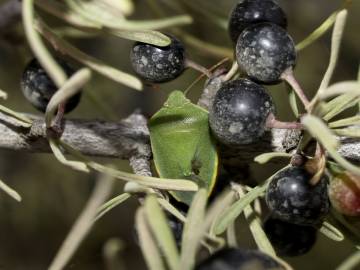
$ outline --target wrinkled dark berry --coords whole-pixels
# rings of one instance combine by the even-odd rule
[[[311,185],[309,182],[312,177],[304,168],[296,167],[290,167],[275,175],[268,186],[266,193],[266,201],[269,208],[275,217],[288,222],[303,225],[315,225],[321,222],[322,220],[327,214],[329,210],[329,201],[327,191],[327,177],[324,175],[316,185]]]
[[[338,212],[344,215],[351,216],[360,216],[360,188],[359,184],[360,177],[347,172],[342,173],[334,176],[329,186],[329,196],[331,204]]]
[[[262,23],[247,27],[240,35],[236,47],[236,57],[239,65],[251,78],[264,83],[274,83],[279,81],[284,71],[295,66],[296,60],[296,53],[294,43],[292,39],[283,28],[277,25],[269,23]]]
[[[237,40],[242,31],[247,27],[259,23],[266,22],[270,22],[278,25],[284,28],[288,27],[287,26],[287,19],[285,14],[281,7],[271,0],[243,0],[238,3],[234,8],[231,13],[228,27],[230,36],[235,44]]]
[[[282,266],[275,260],[269,256],[259,251],[255,250],[250,250],[230,248],[225,248],[213,254],[213,255],[202,262],[194,270],[247,270],[254,269],[259,270],[276,269],[280,270],[285,268]]]
[[[169,46],[161,47],[139,42],[135,43],[131,50],[130,59],[131,57],[131,63],[134,70],[139,76],[145,80],[158,83],[170,81],[178,77],[183,71],[185,67],[185,50],[183,44],[178,40],[174,38],[171,38],[172,42]]]
[[[25,97],[34,107],[40,111],[45,112],[48,104],[51,98],[58,89],[46,72],[41,66],[37,59],[33,58],[25,68],[22,76],[21,85],[21,89]],[[65,112],[69,112],[73,110],[79,103],[81,98],[81,91],[68,100],[65,107]],[[75,70],[72,69],[65,61],[57,59],[58,63],[64,70],[68,77],[74,74]]]
[[[281,256],[297,256],[302,255],[308,252],[314,245],[316,241],[317,235],[317,231],[314,227],[310,226],[304,226],[290,223],[271,217],[265,221],[264,226],[264,230],[271,243],[275,249],[277,254]]]
[[[215,96],[213,104],[210,109],[209,114],[210,127],[214,135],[221,143],[229,145],[237,145],[253,143],[259,139],[264,133],[266,120],[269,114],[275,111],[271,96],[267,92],[264,87],[253,82],[247,79],[237,79],[223,84]]]

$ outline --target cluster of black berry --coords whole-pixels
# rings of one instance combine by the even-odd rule
[[[235,45],[237,63],[248,77],[224,82],[216,94],[212,104],[209,109],[209,123],[213,134],[220,143],[233,146],[254,143],[260,139],[268,128],[274,127],[274,120],[275,108],[271,97],[261,84],[275,84],[287,79],[292,72],[296,62],[296,54],[294,42],[286,31],[287,23],[286,15],[280,7],[272,0],[243,0],[237,4],[230,15],[229,28],[229,34]],[[316,239],[316,228],[322,221],[329,209],[329,202],[327,192],[327,178],[323,176],[316,186],[309,183],[312,176],[304,167],[290,167],[277,174],[270,183],[266,193],[266,202],[273,215],[264,223],[264,228],[270,240],[280,255],[293,256],[304,254],[312,247]],[[172,43],[165,48],[139,42],[135,43],[131,51],[131,62],[136,73],[145,80],[156,83],[165,82],[172,80],[179,76],[187,66],[184,47],[177,38],[171,37]],[[225,249],[199,265],[197,269],[219,269],[229,267],[225,269],[241,269],[249,263],[255,262],[259,264],[260,269],[267,269],[271,267],[280,267],[278,263],[261,253],[236,249]],[[305,105],[307,99],[300,93],[299,97]]]
[[[225,82],[218,91],[209,110],[209,123],[212,132],[219,142],[228,145],[238,145],[254,143],[260,139],[268,128],[274,127],[275,108],[271,97],[261,84],[275,84],[288,79],[296,63],[296,54],[294,42],[286,31],[287,23],[286,14],[273,0],[243,0],[236,5],[231,14],[229,24],[230,36],[235,46],[237,63],[248,77]],[[269,184],[266,194],[266,202],[273,215],[265,223],[264,228],[279,254],[291,256],[306,253],[314,243],[316,238],[316,228],[322,221],[329,209],[329,203],[327,191],[327,180],[324,175],[316,185],[308,183],[312,176],[305,168],[292,166],[278,173]],[[130,56],[133,69],[142,79],[154,83],[166,82],[178,78],[191,61],[186,58],[184,45],[174,37],[170,36],[171,45],[164,47],[138,42],[132,47]],[[262,253],[237,249],[225,249],[199,265],[196,269],[242,269],[255,263],[260,267],[256,269],[282,268],[276,261]],[[35,59],[26,68],[22,81],[22,89],[25,96],[37,109],[44,112],[51,97],[57,88]],[[66,111],[70,111],[79,103],[80,93],[67,102]],[[64,61],[59,62],[69,76],[74,72]],[[300,94],[299,96],[305,105],[307,99]]]

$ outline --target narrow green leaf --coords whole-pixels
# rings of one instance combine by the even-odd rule
[[[298,118],[300,114],[299,111],[297,103],[296,94],[294,90],[290,87],[288,87],[288,94],[290,106],[296,118]]]
[[[99,172],[103,173],[107,175],[111,175],[112,177],[126,181],[132,181],[140,184],[146,186],[161,189],[171,190],[192,191],[197,191],[198,187],[194,182],[188,180],[174,179],[169,179],[144,176],[137,175],[117,170],[92,161],[70,146],[63,141],[59,141],[62,147],[73,156],[78,158],[84,162],[79,162],[92,169]]]
[[[357,105],[357,104],[360,100],[360,98],[358,94],[351,93],[347,93],[337,97],[325,104],[322,109],[322,113],[323,117],[322,118],[326,121],[330,120],[331,119],[347,109]]]
[[[269,152],[271,153],[267,153],[261,154],[259,155],[254,158],[254,161],[260,164],[264,164],[270,161],[271,159],[281,157],[287,158],[291,158],[292,154],[279,152]]]
[[[113,179],[107,176],[101,175],[97,182],[95,187],[92,193],[85,206],[78,217],[75,222],[52,262],[48,269],[51,270],[55,270],[64,269],[67,264],[89,232],[94,224],[94,219],[96,215],[98,207],[107,199],[111,192],[114,183]]]
[[[218,219],[214,225],[214,233],[217,235],[222,234],[226,230],[229,225],[235,221],[237,217],[241,214],[245,207],[248,205],[261,195],[266,189],[267,185],[263,184],[262,186],[258,186],[254,188],[249,192],[244,195],[241,199],[236,202],[230,207],[227,209],[225,209]]]
[[[9,186],[4,182],[0,179],[0,189],[2,190],[11,197],[16,200],[16,201],[21,202],[22,199],[19,193]]]
[[[146,198],[144,207],[148,222],[152,232],[160,247],[169,266],[173,270],[177,270],[180,260],[174,236],[170,228],[165,215],[161,209],[159,205],[155,196],[150,195]]]
[[[188,180],[174,179],[158,178],[154,177],[142,176],[124,172],[111,168],[105,166],[94,162],[88,162],[87,165],[91,168],[95,170],[112,176],[118,179],[121,179],[125,181],[133,181],[138,183],[149,187],[168,190],[187,191],[196,191],[198,187],[194,182]]]
[[[110,21],[114,21],[119,23],[123,21],[125,18],[119,6],[120,1],[117,1],[117,4],[108,2],[110,1],[99,0],[95,1],[77,0],[64,0],[67,5],[68,9],[78,14],[78,16],[82,17],[90,21],[94,21],[96,23],[103,25]]]
[[[147,265],[150,270],[165,270],[164,262],[163,262],[160,251],[157,246],[153,237],[150,231],[149,225],[147,223],[146,216],[143,206],[137,210],[135,219],[136,221],[136,229],[139,237],[139,241],[143,256]]]
[[[41,65],[47,72],[49,76],[54,82],[57,87],[59,87],[66,81],[67,77],[63,70],[55,60],[52,56],[42,40],[39,34],[35,31],[34,26],[34,0],[23,0],[22,3],[22,16],[25,33],[27,39],[30,47],[32,51]]]
[[[250,230],[257,245],[260,250],[265,253],[273,257],[277,257],[275,251],[265,233],[262,227],[262,224],[260,219],[253,209],[251,205],[249,203],[248,205],[244,207],[244,215],[248,222]],[[245,196],[243,191],[241,187],[236,187],[236,191],[240,194],[240,199]]]
[[[52,97],[49,102],[46,109],[45,118],[46,127],[50,127],[53,118],[55,113],[58,108],[59,104],[64,102],[73,96],[80,91],[83,86],[90,80],[91,76],[91,71],[87,68],[82,68],[73,74]]]
[[[200,189],[194,197],[188,213],[187,220],[184,227],[182,238],[182,250],[179,269],[186,270],[192,270],[195,264],[196,252],[201,240],[203,236],[203,225],[205,214],[205,210],[207,198],[207,191],[204,189]]]
[[[68,166],[73,169],[76,170],[86,172],[87,172],[88,174],[89,170],[87,166],[84,162],[72,161],[67,160],[59,146],[60,145],[60,141],[50,138],[49,139],[49,144],[52,151],[54,155],[58,161],[66,166]]]
[[[340,46],[343,33],[347,16],[347,10],[342,10],[336,15],[336,19],[332,35],[331,46],[331,52],[328,67],[322,80],[318,90],[314,98],[312,99],[308,108],[312,108],[319,100],[319,96],[323,95],[323,94],[328,87],[336,66],[339,55]]]
[[[334,27],[332,35],[331,46],[331,52],[329,64],[318,91],[320,93],[325,90],[328,86],[332,76],[335,69],[339,54],[340,46],[345,25],[347,16],[347,10],[342,10],[336,14],[335,24]]]
[[[20,113],[14,111],[2,105],[0,105],[0,111],[5,114],[11,116],[15,119],[18,120],[19,124],[20,125],[26,128],[30,128],[32,124],[32,120],[24,115]]]
[[[82,27],[92,29],[100,29],[102,28],[101,24],[96,23],[88,20],[80,16],[76,13],[69,9],[65,4],[60,1],[39,0],[35,0],[35,3],[37,7],[48,13],[61,19],[70,24],[78,27]]]
[[[125,85],[137,90],[142,90],[142,82],[137,78],[131,75],[114,68],[95,58],[86,54],[70,44],[56,35],[54,33],[43,21],[37,20],[34,26],[53,46],[53,47],[70,56],[76,60],[102,75],[114,81]]]
[[[186,217],[175,207],[171,204],[165,199],[161,198],[158,198],[158,201],[163,208],[178,219],[182,222],[186,222]]]
[[[360,138],[360,127],[356,127],[358,128],[353,127],[353,128],[334,129],[331,130],[336,134],[336,135],[348,137],[355,138]]]
[[[204,223],[205,229],[205,230],[209,230],[210,228],[210,235],[214,236],[216,235],[214,230],[217,222],[222,215],[223,211],[229,207],[234,202],[235,196],[235,192],[231,189],[222,192],[211,205],[208,211],[207,212]]]
[[[353,94],[359,96],[360,94],[360,86],[358,82],[359,81],[342,81],[333,84],[327,88],[324,92],[319,95],[320,100],[325,100],[329,98],[329,97],[336,96],[344,94]]]
[[[229,247],[238,247],[237,239],[236,234],[235,222],[233,222],[227,227],[226,234],[227,243]]]
[[[104,216],[107,213],[119,205],[124,202],[131,197],[131,194],[125,193],[123,193],[113,198],[102,205],[98,208],[98,213],[94,219],[94,222],[98,220]]]
[[[251,203],[257,198],[261,196],[265,191],[267,187],[274,175],[275,175],[281,171],[286,169],[290,166],[286,166],[275,173],[267,179],[264,183],[253,188],[248,192],[239,200],[232,204],[229,208],[225,208],[215,221],[214,219],[213,232],[217,235],[222,234],[226,230],[229,225],[235,221],[237,217],[241,214],[245,207]]]
[[[359,246],[360,244],[360,232],[359,228],[350,223],[340,214],[333,209],[331,211],[331,215],[335,220],[338,224],[337,225],[341,226],[341,230],[343,231],[347,238],[348,238],[355,244],[353,245]]]
[[[167,211],[178,219],[182,222],[185,223],[187,219],[186,218],[179,210],[172,205],[166,200],[161,198],[158,198],[158,201],[161,206]],[[213,243],[215,243],[220,247],[224,245],[224,240],[221,238],[213,236],[212,234],[206,233],[205,235],[206,239],[212,242]],[[203,239],[202,243],[205,247],[205,242]],[[203,230],[206,231],[206,228]]]
[[[142,42],[149,44],[151,44],[157,46],[166,46],[170,45],[171,41],[171,39],[167,36],[159,32],[150,30],[134,30],[130,31],[122,30],[118,30],[106,29],[108,30],[103,30],[103,31],[108,33],[125,39]]]
[[[173,16],[173,17],[143,21],[135,21],[125,20],[119,24],[115,23],[110,23],[106,24],[106,26],[113,29],[124,30],[157,30],[179,26],[191,24],[193,21],[192,17],[188,15],[179,15],[177,16]]]
[[[360,251],[356,251],[351,255],[336,268],[336,270],[347,270],[358,269],[356,268],[360,263]]]
[[[334,23],[336,18],[336,16],[339,11],[335,11],[337,12],[332,13],[323,23],[308,36],[306,38],[296,45],[296,50],[299,51],[303,50],[305,48],[313,43],[327,32]]]
[[[350,126],[356,125],[360,125],[360,115],[359,115],[351,117],[342,119],[328,123],[328,126],[331,128],[336,128]]]
[[[172,27],[177,26],[184,25],[192,23],[192,18],[187,15],[172,16],[174,17],[160,19],[156,20],[138,21],[130,21],[123,17],[113,14],[114,10],[107,7],[103,5],[99,7],[99,4],[102,4],[101,1],[68,0],[67,0],[66,1],[68,7],[75,12],[76,12],[81,16],[89,20],[102,25],[106,27],[121,30],[152,30]]]
[[[328,238],[334,241],[335,241],[339,242],[344,240],[345,237],[344,236],[340,230],[335,227],[331,224],[325,221],[326,222],[323,222],[322,226],[319,231]]]
[[[353,173],[360,176],[360,168],[352,164],[341,156],[337,151],[338,142],[337,142],[336,138],[327,127],[321,120],[311,115],[306,115],[301,119],[304,125],[314,138],[318,140],[324,147],[331,156],[339,165]]]
[[[321,142],[326,149],[336,149],[338,146],[338,142],[336,138],[323,121],[316,117],[311,115],[306,115],[302,118],[302,122],[304,125],[314,138]]]

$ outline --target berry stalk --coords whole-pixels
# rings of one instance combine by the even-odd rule
[[[308,108],[309,103],[310,104],[309,100],[305,94],[303,90],[295,78],[293,72],[292,68],[287,68],[281,75],[281,79],[285,80],[294,90],[305,107],[306,108]]]
[[[185,67],[187,68],[191,68],[198,71],[203,74],[207,76],[209,78],[211,77],[211,73],[208,69],[193,61],[188,59],[186,59],[185,62]]]

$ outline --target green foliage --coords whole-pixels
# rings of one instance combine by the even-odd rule
[[[58,138],[48,136],[49,145],[57,160],[70,168],[86,173],[97,171],[108,177],[130,182],[136,187],[104,203],[105,193],[91,208],[85,227],[71,231],[73,252],[93,223],[101,218],[112,209],[128,200],[134,192],[141,194],[143,199],[136,213],[136,226],[140,244],[147,266],[154,270],[177,269],[192,270],[196,264],[197,252],[204,246],[211,252],[225,245],[237,246],[235,221],[243,214],[259,249],[278,259],[274,250],[262,228],[259,210],[254,203],[261,199],[271,178],[253,188],[234,183],[211,204],[207,200],[215,185],[219,164],[217,149],[209,130],[208,112],[190,101],[181,91],[173,91],[164,105],[149,121],[150,137],[155,168],[161,178],[132,174],[95,162]],[[110,36],[162,46],[169,46],[170,38],[157,30],[166,28],[181,37],[188,45],[217,57],[233,57],[233,49],[212,44],[194,36],[185,29],[173,28],[193,23],[193,18],[185,13],[194,12],[202,20],[224,30],[228,22],[212,3],[200,4],[185,0],[178,2],[164,1],[165,5],[180,15],[168,16],[159,1],[149,1],[153,10],[162,17],[146,20],[131,20],[127,18],[135,10],[131,0],[116,1],[112,0],[89,1],[85,0],[48,1],[40,0],[23,0],[23,24],[29,46],[59,88],[49,103],[45,117],[47,128],[51,128],[55,113],[61,103],[82,89],[90,80],[93,71],[135,90],[143,90],[143,82],[136,77],[80,50],[64,38],[68,35],[79,38]],[[334,174],[343,169],[360,176],[360,168],[342,157],[337,150],[341,143],[336,136],[359,138],[360,115],[333,120],[345,111],[360,104],[359,79],[330,84],[339,56],[341,42],[348,11],[342,8],[332,13],[317,29],[295,47],[301,51],[319,39],[334,25],[331,44],[331,53],[328,67],[318,90],[308,106],[303,109],[307,113],[302,115],[298,107],[296,93],[290,88],[288,92],[289,104],[295,115],[303,125],[304,135],[296,150],[299,154],[306,149],[312,139],[316,141],[317,148],[328,154],[323,168],[327,173]],[[359,249],[360,241],[360,230],[350,221],[334,211],[327,221],[321,225],[319,231],[331,240],[339,242],[347,238]],[[55,61],[53,55],[49,50],[50,46],[85,66],[69,79]],[[181,253],[177,248],[163,208],[184,223]],[[27,130],[31,128],[33,120],[0,104],[0,111],[13,118],[18,125]],[[35,9],[34,4],[48,14],[62,20],[67,25],[60,28],[49,25]],[[255,158],[255,163],[264,164],[277,157],[290,158],[293,154],[274,152],[261,154]],[[179,201],[191,206],[187,215],[183,213],[169,202],[169,193]],[[337,269],[350,269],[360,261],[360,255],[357,251]],[[0,189],[20,202],[20,195],[0,180]],[[225,75],[226,80],[242,76],[236,63],[230,72]],[[0,91],[0,98],[6,97],[8,93]],[[80,230],[80,238],[73,235]],[[65,152],[75,159],[70,161]],[[222,237],[226,231],[227,241]],[[315,160],[318,156],[310,157]]]

